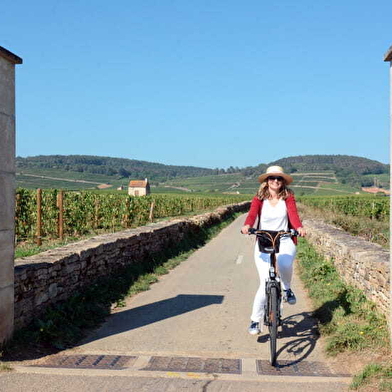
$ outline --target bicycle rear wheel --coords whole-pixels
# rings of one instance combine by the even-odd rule
[[[270,361],[272,366],[276,366],[277,352],[277,346],[278,324],[279,320],[278,319],[279,315],[278,302],[278,289],[274,286],[270,286],[269,304],[268,309],[269,323],[270,345]]]

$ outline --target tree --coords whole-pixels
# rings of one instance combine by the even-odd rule
[[[130,174],[127,170],[122,167],[120,167],[118,171],[118,174],[122,177],[129,177],[130,175]]]

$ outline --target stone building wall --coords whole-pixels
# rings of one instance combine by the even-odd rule
[[[304,220],[304,225],[307,229],[308,234],[307,239],[319,252],[328,258],[333,259],[336,268],[345,282],[363,291],[368,298],[377,305],[378,309],[389,319],[390,307],[390,293],[389,252],[380,246],[351,235],[344,231],[333,226],[320,221],[312,220]]]
[[[13,314],[14,290],[13,286],[14,280],[14,267],[13,263],[14,255],[14,237],[15,183],[15,64],[20,64],[23,60],[0,46],[0,344],[11,336],[13,329],[13,323],[14,319]]]
[[[135,263],[148,263],[151,255],[180,241],[188,234],[224,221],[235,212],[248,210],[251,203],[245,202],[216,209],[214,212],[204,214],[188,219],[180,219],[152,224],[142,227],[98,236],[59,248],[51,250],[32,256],[15,260],[15,328],[18,329],[26,325],[41,313],[48,305],[67,299],[77,290],[91,283],[99,277],[107,275],[122,267]]]

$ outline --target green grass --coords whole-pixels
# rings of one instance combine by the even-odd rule
[[[302,181],[295,184],[296,185],[301,186],[305,186],[316,187],[319,183],[319,181],[303,180]]]
[[[392,363],[386,363],[384,364],[371,364],[367,365],[361,373],[355,376],[349,388],[356,390],[360,390],[363,388],[370,388],[374,391],[392,391]]]
[[[46,189],[62,189],[73,190],[96,189],[99,184],[111,184],[114,190],[121,185],[127,186],[129,182],[129,179],[112,176],[83,172],[78,172],[56,169],[34,168],[36,169],[26,168],[17,168],[16,182],[17,186],[30,189],[35,189],[39,188]],[[81,181],[90,181],[97,184],[78,182]],[[26,174],[30,174],[43,177],[37,177],[29,176]],[[65,179],[74,181],[75,182],[65,181]]]
[[[160,185],[160,186],[164,185],[182,187],[190,189],[193,192],[216,192],[221,193],[229,191],[236,191],[238,188],[232,188],[233,184],[243,183],[246,178],[239,173],[234,174],[230,174],[214,175],[181,179],[171,180]],[[253,184],[255,189],[254,194],[258,187],[256,183],[258,181],[254,179]]]
[[[313,195],[322,196],[339,196],[352,195],[356,193],[357,192],[361,193],[360,189],[359,191],[358,189],[351,192],[345,190],[341,190],[337,189],[333,190],[320,187],[313,193]]]
[[[94,236],[103,233],[93,233],[84,236],[74,237],[68,237],[64,240],[50,240],[46,241],[44,240],[42,245],[38,246],[38,245],[30,242],[26,242],[18,244],[15,249],[14,257],[15,259],[32,256],[36,254],[44,252],[51,249],[57,248],[63,246],[85,239],[90,238]]]
[[[333,175],[332,177],[321,176],[319,177],[307,177],[309,181],[310,180],[316,180],[321,183],[331,184],[335,184],[336,183],[336,179]]]
[[[333,172],[324,172],[326,173],[315,174],[293,173],[292,175],[294,179],[293,188],[296,194],[301,195],[313,194],[318,195],[341,195],[345,193],[352,194],[356,192],[361,192],[361,188],[355,188],[345,184],[337,183],[335,175]],[[312,186],[317,187],[317,189],[305,188],[305,186]]]
[[[368,364],[361,373],[355,376],[351,385],[351,389],[367,392],[374,391],[392,391],[392,370],[390,348],[390,341],[388,337],[388,329],[385,317],[378,312],[374,304],[367,300],[361,291],[343,283],[332,262],[323,258],[305,241],[301,239],[298,248],[298,255],[300,262],[301,278],[303,279],[316,308],[315,315],[319,320],[321,334],[325,336],[327,341],[326,351],[332,355],[342,352],[349,351],[360,353],[362,351],[366,357],[366,352],[378,353],[377,363]],[[300,204],[299,208],[302,218],[305,214],[311,218],[319,218],[344,228],[353,234],[364,236],[369,240],[389,247],[389,224],[361,217],[345,216],[323,210],[323,212]]]
[[[83,180],[96,182],[101,183],[109,183],[114,180],[116,180],[116,176],[110,176],[102,174],[98,174],[86,172],[79,172],[50,168],[51,169],[39,168],[33,168],[35,169],[27,168],[17,168],[16,171],[17,173],[26,174],[40,175],[50,177],[61,178],[65,178],[75,180]]]
[[[379,175],[371,174],[365,176],[365,177],[371,180],[372,180],[376,179],[383,188],[388,189],[390,186],[390,177],[388,173],[385,173],[381,174],[377,174]]]
[[[299,196],[309,195],[313,195],[316,189],[310,188],[292,187],[291,188],[294,192],[297,198]]]
[[[360,188],[356,188],[346,184],[334,183],[321,183],[320,185],[320,189],[326,188],[331,189],[332,189],[343,192],[352,193],[350,194],[357,192],[363,193]]]
[[[222,223],[209,228],[201,229],[196,233],[190,233],[179,243],[174,243],[156,254],[150,255],[144,260],[115,272],[111,276],[101,278],[83,290],[77,292],[65,302],[48,307],[44,313],[33,321],[29,326],[18,331],[4,349],[5,358],[14,359],[15,355],[23,356],[26,351],[30,352],[35,350],[42,352],[69,347],[75,344],[86,335],[88,331],[102,323],[109,314],[113,306],[118,307],[124,306],[126,298],[139,292],[149,289],[150,285],[158,281],[160,276],[167,273],[184,260],[188,258],[190,254],[207,242],[239,215],[237,212]]]
[[[8,364],[1,361],[0,362],[0,372],[8,372],[13,370],[11,366]]]
[[[79,190],[96,189],[96,185],[92,184],[88,184],[76,182],[71,182],[58,180],[54,180],[46,178],[31,177],[23,175],[16,175],[16,183],[17,187],[22,187],[30,189],[36,189],[40,188],[45,189],[58,189]]]
[[[329,356],[344,352],[355,352],[359,355],[364,355],[368,352],[379,352],[379,363],[371,363],[366,366],[361,373],[354,377],[350,388],[356,390],[367,392],[372,391],[392,391],[392,370],[390,350],[390,342],[388,334],[388,327],[385,317],[378,312],[375,305],[367,299],[360,290],[343,283],[331,260],[326,260],[311,247],[304,239],[300,239],[297,254],[300,261],[299,266],[301,278],[304,282],[315,308],[314,315],[318,320],[320,333],[326,338],[326,351]]]
[[[159,194],[189,194],[191,193],[185,190],[181,190],[174,187],[166,186],[168,187],[160,186],[152,186],[151,189],[151,193],[154,194],[158,193]]]
[[[300,275],[306,286],[316,309],[314,315],[319,321],[321,334],[327,337],[326,352],[332,355],[346,351],[360,351],[366,349],[378,350],[389,346],[388,327],[384,316],[379,313],[373,303],[367,300],[364,294],[359,290],[346,284],[342,281],[331,260],[326,260],[315,251],[306,241],[301,239],[298,248],[298,254],[300,270]]]

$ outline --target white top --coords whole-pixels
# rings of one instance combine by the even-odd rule
[[[285,201],[280,198],[278,202],[275,206],[272,206],[269,200],[264,200],[261,213],[260,228],[262,230],[284,231],[288,231],[288,222],[287,209]]]

